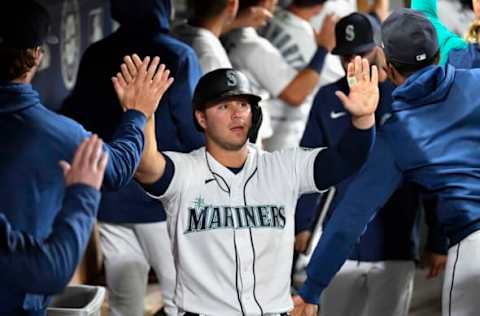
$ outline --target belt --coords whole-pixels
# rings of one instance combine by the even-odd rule
[[[199,316],[199,314],[195,313],[188,312],[184,313],[184,316]],[[288,316],[288,313],[282,313],[278,314],[278,312],[276,315],[284,316]]]

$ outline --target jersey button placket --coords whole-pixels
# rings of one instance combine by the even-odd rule
[[[255,304],[253,297],[254,278],[253,277],[253,254],[250,237],[250,233],[249,229],[244,227],[245,228],[238,229],[236,233],[236,239],[238,250],[238,255],[240,264],[239,273],[242,280],[243,288],[241,295],[246,314],[255,313],[258,308]],[[244,206],[243,189],[243,184],[239,181],[233,181],[232,190],[232,205]]]

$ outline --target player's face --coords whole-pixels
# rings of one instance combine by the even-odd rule
[[[248,131],[250,130],[252,117],[251,112],[251,107],[249,102],[246,98],[240,97],[234,97],[225,99],[206,109],[200,120],[200,124],[204,126],[207,142],[211,142],[219,147],[226,150],[239,150],[246,144],[248,136]]]

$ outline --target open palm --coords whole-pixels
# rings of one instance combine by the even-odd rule
[[[354,61],[348,64],[347,76],[350,83],[350,91],[348,97],[342,91],[337,91],[336,94],[342,102],[346,110],[354,117],[362,117],[374,114],[379,101],[378,76],[378,70],[376,66],[372,66],[371,73],[369,63],[366,59],[361,59],[358,55],[354,60]]]

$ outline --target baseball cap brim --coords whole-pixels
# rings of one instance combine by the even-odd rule
[[[351,49],[350,49],[343,47],[335,47],[330,54],[343,56],[346,55],[357,55],[366,53],[372,50],[376,47],[376,43],[367,43],[369,44],[364,44]]]

